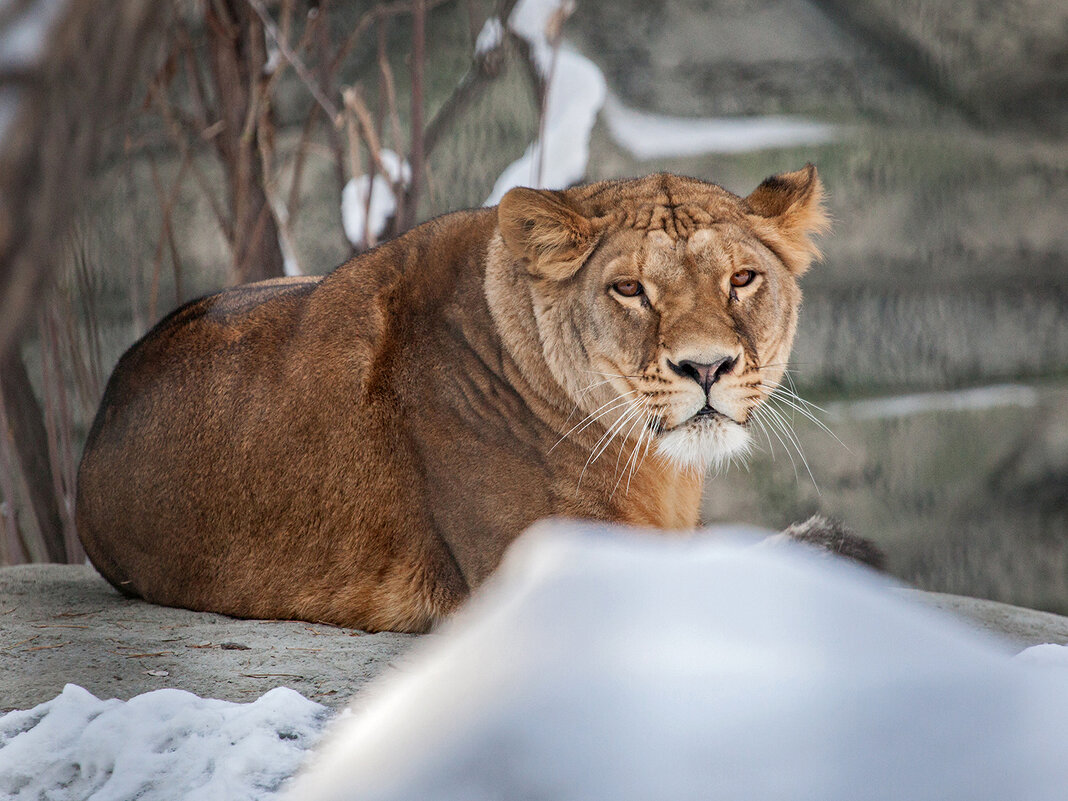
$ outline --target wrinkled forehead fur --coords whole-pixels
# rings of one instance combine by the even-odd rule
[[[613,229],[630,229],[647,232],[661,230],[673,241],[690,237],[700,229],[730,223],[760,239],[794,275],[801,275],[820,253],[809,236],[827,230],[827,218],[822,206],[823,190],[814,165],[809,164],[803,169],[765,179],[756,190],[744,199],[717,185],[693,178],[663,173],[632,180],[611,180],[558,192],[541,192],[522,188],[511,191],[502,202],[499,214],[502,233],[513,250],[543,262],[565,258],[585,260],[601,236]]]
[[[505,196],[497,213],[502,237],[509,250],[521,258],[532,278],[535,311],[547,362],[556,377],[583,406],[604,408],[604,402],[629,396],[638,405],[620,402],[606,420],[628,415],[646,420],[621,428],[620,436],[641,436],[648,429],[680,464],[702,468],[745,447],[748,419],[782,377],[794,335],[800,295],[796,280],[820,254],[811,237],[827,228],[820,181],[813,165],[767,179],[745,199],[706,181],[662,173],[635,180],[602,182],[559,192],[514,189]],[[641,282],[640,297],[621,297],[611,289],[614,281]],[[731,275],[738,270],[755,271],[751,284],[732,289]],[[594,391],[588,391],[590,371],[616,376]],[[726,362],[711,382],[701,376],[721,358]],[[584,324],[574,325],[577,309]]]

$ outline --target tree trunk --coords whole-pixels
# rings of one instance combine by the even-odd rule
[[[267,56],[263,25],[246,0],[209,0],[206,5],[205,18],[210,62],[217,107],[224,128],[213,139],[227,175],[229,203],[233,221],[233,282],[242,283],[284,275],[284,262],[279,243],[277,226],[263,188],[263,174],[260,153],[260,137],[272,135],[261,128],[261,122],[269,117],[259,106]]]
[[[55,495],[53,477],[47,449],[47,438],[41,410],[33,391],[26,369],[16,348],[10,348],[0,360],[0,402],[3,403],[20,467],[28,490],[30,504],[35,515],[48,561],[66,563],[66,552],[62,522]]]

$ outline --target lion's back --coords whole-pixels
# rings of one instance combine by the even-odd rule
[[[77,526],[86,551],[99,570],[121,590],[140,594],[126,570],[130,551],[146,550],[142,532],[161,524],[189,498],[202,491],[217,465],[231,460],[251,428],[259,426],[268,403],[283,394],[288,372],[292,371],[292,351],[308,298],[319,283],[319,278],[289,278],[241,286],[189,302],[166,317],[124,354],[113,371],[87,439],[78,476]],[[194,564],[198,555],[192,551],[188,555]]]

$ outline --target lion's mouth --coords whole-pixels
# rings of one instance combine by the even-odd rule
[[[682,423],[682,425],[704,425],[719,424],[721,421],[727,423],[735,423],[736,421],[729,415],[721,411],[710,404],[706,403],[705,405]]]
[[[746,427],[744,423],[739,423],[727,414],[707,403],[702,408],[673,426],[666,425],[664,417],[656,417],[649,421],[648,426],[651,431],[658,436],[690,428],[712,426],[718,425],[721,421]]]
[[[702,408],[672,427],[660,426],[658,433],[665,433],[672,430],[679,430],[696,426],[710,426],[719,424],[721,422],[735,422],[730,416],[707,403]]]

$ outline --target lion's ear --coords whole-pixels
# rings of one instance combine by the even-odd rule
[[[498,223],[504,241],[514,255],[527,260],[529,270],[533,275],[562,281],[576,273],[596,246],[597,238],[595,226],[568,203],[565,193],[519,187],[512,189],[503,196],[498,209]]]
[[[814,234],[822,233],[829,229],[829,219],[823,207],[824,192],[815,165],[809,164],[800,170],[766,178],[745,200],[753,213],[747,216],[761,240],[776,253],[790,271],[799,276],[807,270],[813,259],[820,259],[821,253],[811,238]]]

